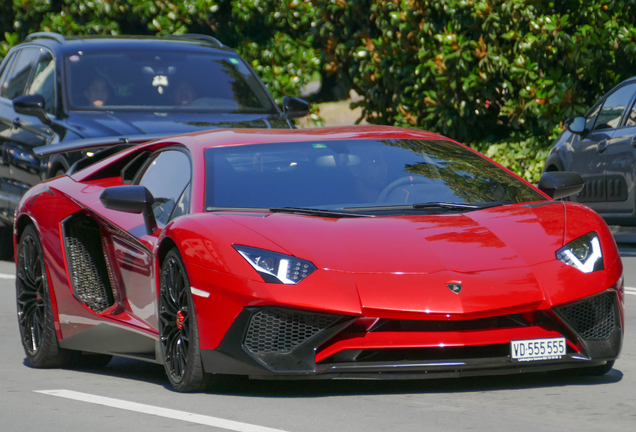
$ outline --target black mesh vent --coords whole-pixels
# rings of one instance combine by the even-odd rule
[[[70,276],[75,297],[95,312],[100,313],[115,304],[104,257],[104,251],[100,240],[101,234],[97,222],[88,217],[78,217],[69,221],[65,227],[65,244]]]
[[[340,317],[330,315],[306,313],[297,311],[290,311],[279,309],[267,309],[256,312],[251,319],[243,345],[251,352],[255,354],[276,353],[288,353],[308,339],[319,333],[337,321]]]
[[[608,293],[604,293],[590,299],[562,307],[556,308],[558,312],[577,333],[585,340],[596,339],[608,339],[614,331],[616,324],[614,303],[615,305],[615,295]]]

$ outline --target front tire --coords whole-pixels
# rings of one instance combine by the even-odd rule
[[[18,320],[22,344],[27,358],[34,368],[46,368],[61,367],[67,365],[71,357],[70,353],[60,348],[57,339],[54,322],[47,273],[39,237],[37,231],[33,225],[29,225],[25,229],[20,238],[17,251],[18,257],[16,272],[16,285]]]
[[[165,370],[171,385],[177,392],[192,392],[204,390],[210,383],[211,375],[205,373],[201,360],[195,311],[191,293],[189,281],[183,261],[177,249],[172,249],[166,256],[161,268],[159,302],[159,326],[160,340]]]

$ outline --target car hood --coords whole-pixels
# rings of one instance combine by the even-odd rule
[[[426,274],[443,271],[466,273],[523,267],[554,260],[556,251],[563,245],[564,221],[563,203],[551,202],[537,206],[510,205],[463,213],[413,216],[388,216],[368,218],[343,218],[337,219],[302,215],[277,213],[262,217],[217,213],[265,237],[293,255],[311,261],[319,268],[353,273]]]
[[[68,120],[68,125],[86,138],[127,135],[152,134],[180,134],[221,127],[246,128],[290,128],[289,124],[278,116],[274,115],[254,114],[229,114],[180,112],[176,113],[168,112],[72,112]]]

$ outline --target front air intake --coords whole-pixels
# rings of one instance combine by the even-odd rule
[[[258,311],[252,315],[244,340],[244,347],[253,354],[282,354],[289,353],[304,342],[326,329],[342,317],[337,316],[294,311],[277,308],[267,308]]]
[[[616,327],[616,314],[615,309],[616,299],[616,295],[612,293],[606,292],[576,303],[556,308],[556,312],[560,315],[581,338],[585,340],[604,340],[609,339]]]

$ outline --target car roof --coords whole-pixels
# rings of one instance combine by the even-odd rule
[[[184,50],[195,52],[210,52],[210,50],[228,53],[235,53],[232,49],[223,45],[220,41],[210,36],[202,35],[173,35],[162,37],[150,36],[128,35],[107,36],[101,35],[65,36],[54,33],[36,33],[28,36],[19,46],[23,46],[27,44],[44,46],[58,53],[74,52],[78,50],[104,51],[147,50],[165,51]]]

